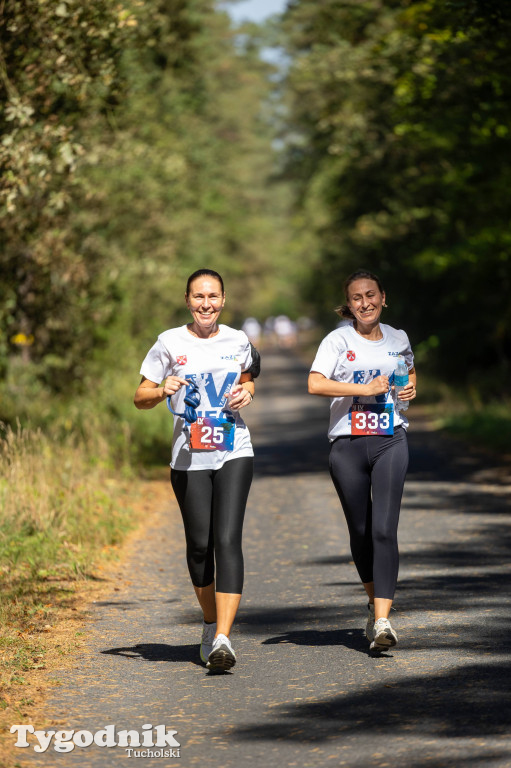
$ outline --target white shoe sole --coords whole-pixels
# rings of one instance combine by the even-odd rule
[[[213,672],[228,671],[236,664],[236,656],[231,652],[227,646],[221,646],[210,653],[206,664],[207,668]]]
[[[386,650],[393,647],[397,644],[397,637],[394,633],[389,630],[385,630],[377,635],[371,643],[370,650]]]

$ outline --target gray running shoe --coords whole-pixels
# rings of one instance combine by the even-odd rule
[[[207,664],[207,668],[214,672],[228,671],[236,664],[236,657],[228,637],[220,633],[214,640],[213,644],[213,648],[208,658]]]
[[[368,614],[365,632],[366,637],[370,643],[374,640],[374,633],[375,613],[374,604],[368,603]]]
[[[209,624],[203,621],[200,649],[200,657],[203,663],[206,664],[213,647],[214,638],[216,633],[216,622]]]
[[[385,650],[396,645],[398,640],[397,635],[392,628],[389,619],[381,618],[375,622],[373,630],[374,634],[374,638],[370,646],[370,650],[380,651]]]

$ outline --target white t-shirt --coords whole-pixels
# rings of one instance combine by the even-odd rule
[[[407,335],[403,330],[398,330],[386,324],[379,324],[383,334],[382,340],[374,341],[365,339],[357,333],[351,322],[327,334],[321,343],[310,371],[322,373],[326,378],[341,382],[366,384],[379,375],[392,376],[397,364],[396,359],[398,355],[403,355],[409,371],[413,368],[413,355]],[[351,417],[349,410],[354,403],[375,404],[393,404],[392,392],[383,395],[355,397],[351,396],[331,398],[330,421],[328,435],[330,442],[341,435],[351,435]],[[401,426],[408,428],[408,420],[403,412],[394,408],[394,427]]]
[[[174,375],[194,381],[199,389],[201,402],[197,409],[198,417],[218,417],[226,407],[225,393],[230,391],[239,381],[241,373],[247,370],[252,365],[252,355],[249,341],[245,333],[221,324],[217,335],[207,339],[197,338],[189,332],[186,325],[162,332],[142,363],[140,374],[158,385],[168,376]],[[194,470],[217,469],[230,459],[254,456],[249,431],[239,413],[231,412],[235,419],[234,449],[230,451],[218,450],[195,450],[190,447],[190,426],[183,418],[174,416],[174,425],[171,467],[178,470]],[[172,398],[172,408],[178,413],[183,413],[185,409],[184,399],[188,388],[183,385]]]

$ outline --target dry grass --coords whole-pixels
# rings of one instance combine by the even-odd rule
[[[102,547],[116,544],[129,519],[127,512],[118,505],[112,493],[116,481],[111,479],[112,471],[97,449],[79,445],[71,438],[59,441],[46,436],[39,430],[13,430],[7,427],[4,439],[0,444],[0,564],[2,573],[14,579],[86,574],[91,553]]]
[[[140,529],[135,526],[126,537],[122,547],[114,548],[115,557],[98,557],[95,564],[90,566],[92,578],[77,578],[70,581],[51,579],[35,584],[40,607],[30,611],[29,621],[25,621],[25,631],[11,634],[11,642],[2,648],[4,682],[2,699],[3,705],[0,711],[0,765],[4,768],[19,768],[20,750],[13,748],[15,738],[9,732],[10,726],[19,723],[39,725],[48,721],[48,698],[55,687],[65,683],[67,670],[76,665],[76,654],[87,642],[89,633],[88,618],[91,603],[115,594],[118,584],[132,573],[126,564],[133,548],[137,545]],[[124,491],[129,490],[130,505],[133,509],[133,519],[149,526],[159,511],[168,507],[170,491],[166,470],[162,469],[158,475],[163,479],[144,482],[131,481]],[[66,724],[51,720],[51,726],[61,727]],[[120,497],[121,503],[126,500]]]
[[[37,430],[6,429],[0,444],[0,719],[3,725],[16,722],[41,698],[41,692],[33,683],[34,674],[70,654],[77,641],[76,633],[81,611],[77,606],[77,597],[93,587],[101,565],[116,555],[119,546],[128,531],[138,522],[142,513],[135,509],[142,484],[115,474],[108,460],[108,449],[97,439],[85,445],[71,436],[58,440]],[[67,644],[57,639],[66,626]]]

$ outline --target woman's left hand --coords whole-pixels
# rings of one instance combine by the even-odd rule
[[[398,394],[398,400],[408,401],[414,399],[416,396],[416,388],[414,383],[411,380]]]
[[[236,385],[231,392],[232,397],[230,399],[228,404],[230,409],[234,411],[237,411],[246,406],[249,405],[252,400],[252,397],[249,391],[240,385]]]

